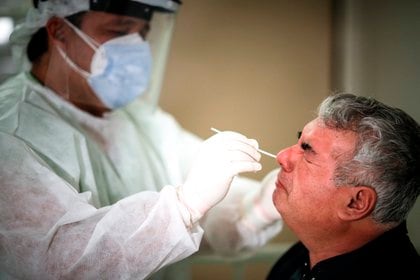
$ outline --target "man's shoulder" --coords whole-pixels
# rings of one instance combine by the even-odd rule
[[[38,90],[30,86],[35,83],[30,81],[26,73],[21,73],[5,81],[0,87],[0,132],[32,146],[40,146],[51,147],[55,145],[59,147],[64,147],[70,142],[65,139],[73,139],[75,134],[80,134],[73,126],[58,114],[40,95],[35,92]]]
[[[5,80],[0,86],[0,131],[14,131],[16,128],[19,119],[17,113],[19,106],[23,99],[25,83],[25,78],[22,74],[18,74]]]
[[[22,93],[25,86],[25,76],[21,73],[10,77],[3,81],[0,85],[0,106],[2,106],[6,102],[10,102],[12,101],[17,102],[19,99],[19,93]]]
[[[278,260],[272,267],[270,272],[267,278],[268,280],[273,279],[291,279],[294,274],[301,269],[304,264],[308,259],[308,251],[304,245],[300,242],[297,242],[286,251]]]

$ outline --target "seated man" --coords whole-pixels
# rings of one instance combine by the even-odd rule
[[[420,192],[420,128],[418,123],[401,110],[387,106],[373,99],[349,94],[339,94],[328,97],[320,106],[318,117],[306,125],[299,137],[298,143],[281,151],[277,156],[277,160],[282,168],[277,180],[273,198],[273,202],[286,223],[300,240],[279,259],[268,275],[268,279],[341,279],[420,279],[420,258],[407,234],[406,219]]]

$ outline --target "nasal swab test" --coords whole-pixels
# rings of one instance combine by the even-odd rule
[[[265,151],[261,149],[257,149],[258,153],[259,151],[260,153],[273,158],[277,158],[276,157],[275,155]],[[210,129],[214,132],[216,133],[220,133],[221,131],[215,128],[211,127]]]

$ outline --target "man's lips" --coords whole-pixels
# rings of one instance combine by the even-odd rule
[[[283,184],[279,181],[281,180],[277,180],[275,184],[277,188],[284,188]]]
[[[284,186],[282,182],[281,176],[281,172],[279,172],[277,179],[275,184],[277,188],[283,188],[284,190]]]

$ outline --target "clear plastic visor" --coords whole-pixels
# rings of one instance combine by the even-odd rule
[[[176,13],[155,13],[151,22],[151,29],[146,39],[150,46],[151,50],[153,64],[150,83],[148,88],[142,98],[145,102],[149,103],[152,107],[156,107],[158,104],[164,77],[166,65],[168,57],[176,20]]]

